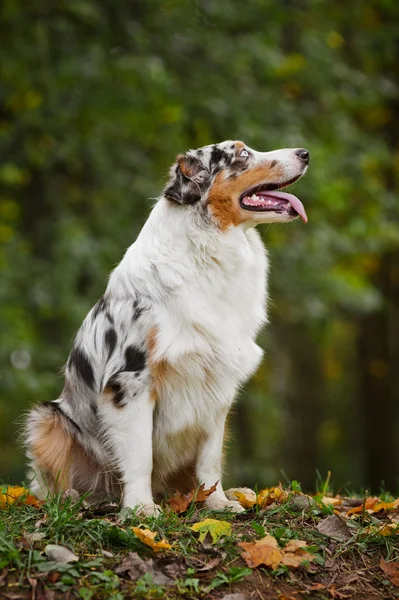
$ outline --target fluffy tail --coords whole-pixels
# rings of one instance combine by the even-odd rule
[[[24,437],[28,456],[30,460],[30,488],[38,497],[43,498],[50,492],[55,492],[72,488],[77,490],[80,494],[90,492],[95,499],[103,499],[110,496],[119,496],[120,492],[118,479],[112,470],[107,472],[85,448],[79,439],[83,437],[80,428],[64,413],[57,402],[48,402],[34,407],[29,413],[27,418]]]

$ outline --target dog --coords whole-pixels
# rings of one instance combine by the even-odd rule
[[[31,490],[40,498],[51,492],[73,488],[82,493],[89,492],[93,501],[116,497],[123,497],[123,505],[146,515],[157,515],[160,509],[155,500],[174,486],[200,484],[213,489],[206,502],[208,509],[242,511],[241,504],[227,499],[221,483],[223,444],[226,418],[239,389],[257,369],[262,357],[262,350],[256,343],[257,333],[267,321],[266,310],[268,261],[266,251],[255,226],[262,223],[288,222],[300,217],[307,222],[306,209],[297,197],[279,190],[298,180],[307,170],[310,155],[304,148],[257,152],[240,141],[226,141],[180,154],[170,172],[170,178],[136,240],[111,275],[105,293],[88,314],[76,335],[65,369],[65,385],[59,399],[34,406],[28,413],[25,429],[25,441],[30,462]]]

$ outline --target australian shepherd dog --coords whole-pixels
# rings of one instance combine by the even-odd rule
[[[227,499],[221,483],[223,442],[226,418],[239,389],[257,369],[262,357],[262,350],[256,343],[256,335],[267,320],[266,311],[268,259],[263,244],[255,226],[262,223],[287,222],[300,217],[306,222],[306,211],[297,197],[279,190],[298,180],[307,170],[310,155],[306,149],[285,149],[269,152],[257,152],[240,141],[227,141],[180,154],[170,172],[170,179],[137,238],[111,275],[104,294],[88,314],[76,335],[65,369],[65,384],[59,399],[34,406],[27,415],[25,438],[30,465],[31,488],[40,498],[51,492],[73,488],[95,500],[118,497],[123,499],[123,505],[149,515],[159,513],[157,498],[173,487],[204,484],[205,488],[216,486],[206,501],[210,510],[243,510],[238,502]]]

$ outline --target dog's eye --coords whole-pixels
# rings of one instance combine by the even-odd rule
[[[249,156],[249,152],[245,149],[244,149],[240,152],[239,156],[243,158],[248,158]]]

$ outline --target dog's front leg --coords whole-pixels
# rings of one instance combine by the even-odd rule
[[[205,489],[209,489],[216,484],[216,491],[209,496],[206,501],[207,507],[212,510],[230,510],[236,512],[243,512],[244,508],[236,501],[229,501],[224,493],[221,481],[222,473],[222,459],[224,432],[227,413],[223,412],[214,422],[209,424],[206,438],[200,450],[197,462],[197,477],[200,484],[204,483]]]
[[[112,378],[105,388],[103,395],[105,399],[102,403],[102,416],[109,442],[121,473],[124,487],[123,496],[123,506],[132,508],[139,507],[138,514],[157,515],[160,509],[153,501],[151,482],[153,463],[153,449],[152,442],[154,402],[148,386],[139,388],[138,382],[133,373],[120,373]]]

